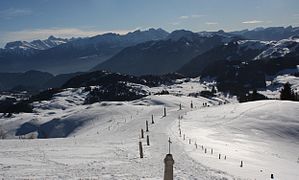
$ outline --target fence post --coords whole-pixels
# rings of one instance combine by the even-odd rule
[[[166,107],[164,107],[164,115],[162,116],[166,117],[167,113],[166,115]]]
[[[143,158],[143,152],[142,143],[143,142],[139,141],[139,146],[140,158]]]
[[[149,131],[148,126],[148,121],[146,119],[146,132],[148,132]]]
[[[241,161],[240,167],[243,167],[243,161]]]
[[[150,146],[149,137],[149,135],[147,135],[147,146]]]
[[[141,129],[141,138],[144,138],[144,131],[145,130]]]
[[[154,124],[154,115],[151,116],[152,120],[152,124]]]

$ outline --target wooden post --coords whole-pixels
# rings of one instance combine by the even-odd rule
[[[150,146],[149,137],[149,135],[147,135],[147,146]]]
[[[213,149],[211,149],[211,154],[213,154]]]
[[[191,144],[191,139],[189,139],[189,144]]]
[[[221,159],[221,155],[220,153],[218,158]]]
[[[243,161],[241,161],[240,167],[243,167]]]
[[[193,108],[193,102],[191,100],[191,106],[190,104],[192,110]]]
[[[144,138],[144,131],[145,130],[141,129],[141,138]]]
[[[164,107],[164,115],[162,116],[166,117],[167,113],[166,115],[166,107]]]
[[[148,126],[148,121],[146,119],[146,132],[148,132],[149,131]]]
[[[273,179],[274,179],[274,174],[271,174],[270,178]]]
[[[180,102],[179,109],[180,110],[182,110],[182,104]]]
[[[181,129],[179,129],[179,137],[181,137]]]
[[[154,115],[151,116],[152,120],[152,124],[154,124]]]
[[[143,152],[142,143],[143,142],[139,141],[139,146],[140,158],[143,158]]]
[[[202,144],[202,146],[202,151],[204,148]]]
[[[224,160],[226,160],[226,156],[225,154]]]
[[[198,147],[196,141],[195,144],[196,150]]]
[[[205,147],[205,153],[207,153],[207,149]]]

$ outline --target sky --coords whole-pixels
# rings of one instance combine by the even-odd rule
[[[298,0],[0,0],[0,47],[4,46],[6,42],[22,40],[44,39],[51,35],[68,38],[73,37],[82,37],[91,36],[108,32],[114,32],[122,34],[139,29],[158,28],[162,28],[170,32],[177,29],[187,29],[195,32],[204,31],[213,31],[222,29],[226,31],[230,31],[246,29],[253,29],[257,27],[284,26],[299,26],[299,5]]]

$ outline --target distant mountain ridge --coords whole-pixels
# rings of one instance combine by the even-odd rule
[[[258,40],[270,41],[273,40],[278,41],[283,39],[287,39],[292,36],[298,36],[299,34],[299,27],[295,27],[290,26],[286,27],[274,27],[264,28],[262,27],[256,28],[252,30],[248,30],[248,29],[240,31],[230,32],[233,34],[242,36],[247,39]]]
[[[50,36],[50,37],[44,40],[34,40],[30,42],[24,41],[19,41],[9,42],[5,45],[4,50],[12,52],[24,51],[23,52],[29,51],[29,52],[41,50],[46,50],[57,46],[71,41],[75,39],[69,39],[57,38],[53,36]]]
[[[0,72],[24,72],[32,69],[37,70],[44,71],[56,74],[75,72],[82,71],[87,71],[97,64],[104,61],[117,53],[124,48],[148,41],[164,39],[169,33],[161,29],[151,29],[144,31],[139,30],[123,35],[111,33],[100,35],[88,38],[77,38],[65,43],[58,39],[53,40],[51,36],[47,41],[40,42],[42,41],[22,42],[18,42],[8,43],[5,49],[0,49],[0,64],[4,65],[0,67]],[[14,49],[23,50],[31,50],[30,53],[15,53]],[[45,49],[47,47],[51,45],[48,41],[56,43],[54,47]]]
[[[260,43],[256,41],[271,43],[277,42],[275,46],[261,53],[258,49],[254,50],[259,53],[255,58],[260,60],[268,57],[281,57],[287,54],[291,54],[296,53],[297,46],[293,46],[294,42],[288,40],[299,36],[299,27],[280,27],[258,28],[251,30],[246,30],[230,32],[225,32],[222,30],[211,32],[204,31],[195,33],[187,30],[177,30],[169,33],[162,29],[149,29],[144,31],[138,30],[122,35],[111,33],[85,38],[79,38],[65,39],[52,36],[45,40],[35,40],[30,42],[22,41],[9,42],[4,48],[0,49],[0,72],[25,72],[33,69],[34,70],[49,72],[52,74],[66,74],[76,72],[83,72],[91,70],[100,70],[105,69],[117,72],[136,75],[149,74],[162,74],[176,71],[180,69],[192,59],[219,46],[238,40],[245,40],[241,42],[246,47],[250,42],[252,47]],[[237,49],[240,57],[248,58],[241,54],[244,52]],[[280,49],[279,41],[289,41],[281,43],[284,47]],[[229,59],[234,57],[225,57]]]
[[[215,47],[222,45],[224,42],[228,41],[239,38],[231,36],[229,40],[227,36],[215,34],[211,36],[203,36],[199,34],[190,31],[182,30],[177,30],[168,35],[165,40],[155,41],[151,41],[139,44],[135,46],[129,47],[122,50],[122,51],[106,61],[96,66],[91,70],[108,70],[113,72],[117,72],[134,75],[159,74],[164,74],[173,72],[177,70],[186,63],[187,63],[193,58]]]
[[[299,38],[293,37],[292,38],[280,40],[281,41],[271,41],[249,40],[240,40],[231,42],[215,48],[203,54],[196,57],[189,62],[182,66],[178,72],[188,76],[197,76],[202,75],[203,71],[207,68],[211,69],[218,64],[225,61],[233,63],[241,62],[246,63],[251,61],[267,59],[271,59],[287,57],[292,57],[299,56]]]

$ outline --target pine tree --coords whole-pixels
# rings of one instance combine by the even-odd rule
[[[295,100],[295,96],[291,88],[291,84],[288,82],[286,83],[285,83],[281,91],[280,90],[281,95],[280,93],[280,99],[283,100]]]
[[[211,92],[214,94],[217,92],[215,86],[213,86]]]

